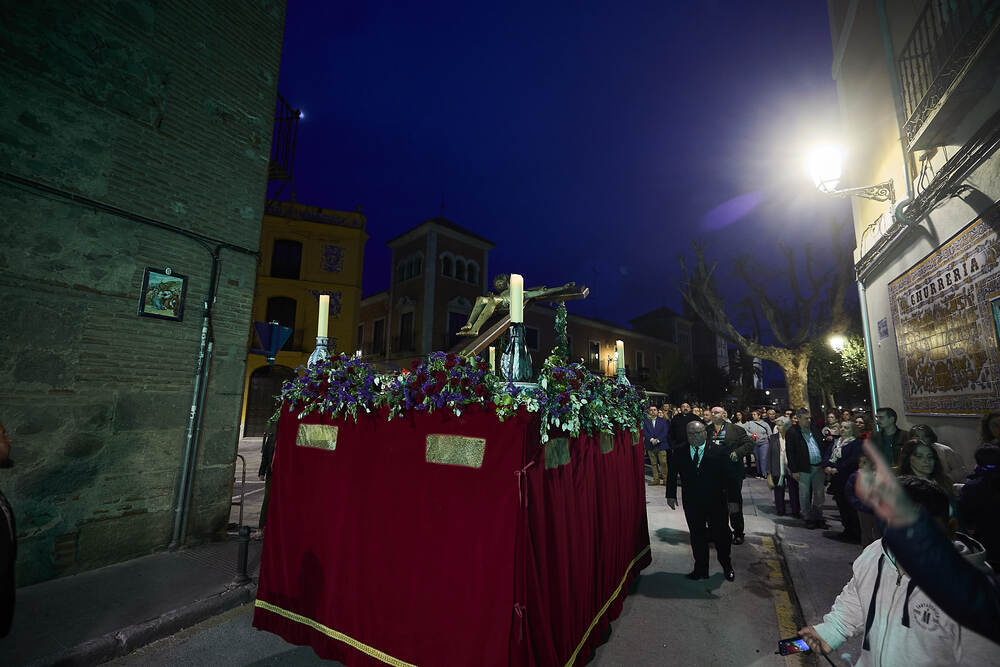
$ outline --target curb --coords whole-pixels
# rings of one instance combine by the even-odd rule
[[[100,664],[128,654],[139,648],[236,607],[251,602],[256,596],[256,579],[245,584],[233,585],[223,592],[178,608],[153,619],[138,623],[79,644],[69,649],[47,657],[32,664],[67,667]]]

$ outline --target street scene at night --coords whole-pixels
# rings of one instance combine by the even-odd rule
[[[0,1],[0,351],[0,665],[694,666],[1000,666],[1000,0],[860,0],[538,3],[128,0],[90,3]]]

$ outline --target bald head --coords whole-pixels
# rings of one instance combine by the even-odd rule
[[[725,410],[720,406],[716,406],[711,408],[711,419],[714,425],[721,426],[725,423],[727,414]]]
[[[706,427],[701,421],[693,421],[687,424],[687,439],[689,444],[696,447],[704,444],[707,439],[707,434]]]

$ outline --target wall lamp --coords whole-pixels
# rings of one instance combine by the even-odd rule
[[[824,193],[841,197],[857,196],[875,201],[896,204],[894,185],[892,179],[871,186],[837,189],[841,176],[845,153],[842,147],[835,144],[828,143],[815,146],[806,154],[807,169],[817,188]]]

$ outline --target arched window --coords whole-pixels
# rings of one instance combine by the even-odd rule
[[[403,282],[406,278],[406,262],[400,262],[397,266],[397,272],[396,270],[397,278],[397,282]]]
[[[280,325],[290,328],[294,330],[296,317],[297,303],[294,298],[280,296],[272,297],[267,300],[265,321],[269,322],[274,321],[278,321]],[[281,350],[287,350],[292,349],[293,340],[296,336],[292,335],[286,341]]]
[[[271,277],[299,280],[302,251],[302,244],[295,240],[279,239],[274,242],[271,261]]]
[[[470,261],[467,266],[467,281],[473,284],[478,284],[479,280],[479,274],[478,265],[474,262]]]
[[[466,265],[463,259],[457,259],[455,263],[455,277],[457,280],[464,281],[466,276]]]
[[[413,260],[414,264],[414,268],[413,275],[418,276],[422,273],[422,257],[418,255]]]
[[[453,261],[451,257],[447,255],[442,257],[441,272],[443,276],[448,277],[453,277]]]

